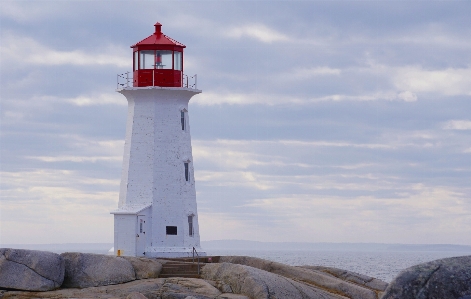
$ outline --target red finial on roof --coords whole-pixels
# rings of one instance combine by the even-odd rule
[[[162,33],[161,29],[162,25],[158,21],[155,25],[155,32],[151,35],[130,47],[133,48],[139,47],[137,50],[157,50],[155,49],[164,50],[173,50],[177,49],[179,52],[181,49],[186,47],[182,44],[169,37]]]
[[[161,25],[158,21],[154,26],[155,26],[155,34],[158,35],[162,34],[161,30],[162,24]]]

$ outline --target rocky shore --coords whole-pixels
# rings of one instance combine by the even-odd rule
[[[2,248],[0,252],[0,298],[70,298],[193,299],[222,298],[230,299],[287,298],[298,299],[313,298],[334,299],[344,298],[359,299],[426,298],[471,299],[471,256],[443,259],[409,268],[404,271],[389,285],[385,282],[371,277],[339,269],[319,266],[291,266],[257,258],[242,256],[227,256],[203,258],[199,267],[189,259],[153,259],[129,257],[119,257],[95,254],[73,253],[54,254],[50,252]]]

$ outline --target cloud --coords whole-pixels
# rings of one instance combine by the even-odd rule
[[[408,242],[415,243],[420,242],[427,243],[430,237],[429,225],[434,225],[433,234],[440,234],[449,231],[454,233],[449,235],[449,242],[462,243],[462,234],[468,232],[471,228],[469,218],[471,211],[471,206],[464,195],[449,188],[421,185],[423,184],[409,185],[403,196],[380,198],[363,195],[359,196],[341,197],[329,195],[301,194],[255,199],[244,205],[248,207],[258,208],[279,219],[286,225],[291,227],[297,238],[303,235],[312,236],[312,228],[321,226],[323,232],[316,233],[316,239],[320,237],[325,241],[335,241],[329,234],[351,242],[366,242],[373,239],[377,242]],[[351,231],[362,231],[361,236],[350,236]],[[402,233],[405,228],[409,231],[405,240]],[[316,241],[308,237],[307,241]]]
[[[113,93],[100,93],[102,94],[88,95],[81,95],[74,98],[69,98],[65,100],[73,104],[73,105],[80,106],[104,105],[127,105],[127,101],[121,94]]]
[[[119,180],[109,180],[101,178],[95,179],[86,174],[81,174],[77,171],[61,170],[54,169],[12,172],[0,172],[2,184],[2,194],[0,199],[2,228],[0,243],[41,243],[68,242],[73,243],[79,240],[87,240],[87,242],[110,242],[112,238],[112,216],[108,213],[117,205]]]
[[[227,37],[241,39],[239,38],[247,37],[255,39],[260,41],[264,43],[283,42],[290,39],[285,35],[262,24],[252,24],[249,25],[231,28],[224,32]]]
[[[471,40],[464,38],[468,31],[455,30],[449,27],[448,28],[437,22],[432,22],[424,26],[421,26],[407,32],[399,32],[399,35],[393,34],[388,36],[380,37],[375,36],[375,39],[370,41],[373,43],[400,44],[411,46],[409,45],[415,45],[427,47],[432,47],[438,49],[456,49],[467,50],[471,49]]]
[[[397,98],[405,101],[406,102],[413,102],[417,101],[418,98],[416,94],[409,91],[405,91],[400,93],[397,95]]]
[[[407,67],[400,67],[396,68],[395,74],[392,79],[393,82],[398,89],[405,90],[415,93],[437,93],[440,95],[450,96],[461,95],[471,95],[471,68],[450,68],[438,70],[426,70],[419,66],[409,66]]]
[[[361,148],[378,149],[382,148],[383,149],[392,149],[396,147],[388,144],[370,144],[346,142],[316,141],[310,141],[288,140],[280,140],[279,143],[285,145],[293,146],[297,147],[297,146],[320,147],[344,147]]]
[[[54,135],[54,142],[61,144],[61,149],[49,155],[30,155],[23,157],[26,159],[39,161],[49,163],[65,162],[84,163],[89,163],[104,162],[120,164],[123,156],[124,140],[94,140],[91,138],[86,138],[82,136],[64,134],[66,135]],[[48,136],[44,136],[45,138],[49,140]],[[80,156],[76,154],[80,152]]]
[[[90,162],[94,163],[98,161],[112,161],[110,162],[122,161],[122,156],[52,156],[27,156],[24,158],[31,159],[32,159],[44,162],[75,162],[79,163],[84,162]]]
[[[259,104],[272,106],[292,104],[301,105],[307,105],[322,102],[330,101],[334,102],[341,101],[375,101],[379,100],[392,101],[398,101],[413,102],[418,100],[417,95],[409,91],[403,92],[383,92],[367,93],[360,95],[336,94],[315,97],[309,96],[291,96],[284,94],[249,93],[237,93],[223,92],[219,93],[211,92],[206,92],[201,96],[196,97],[190,102],[195,104],[205,106],[222,105],[226,104],[231,105],[255,105]]]
[[[46,2],[27,1],[21,1],[20,3],[13,1],[2,1],[2,9],[0,10],[0,14],[6,18],[10,18],[20,23],[27,23],[32,21],[30,20],[42,19],[54,14],[55,13],[63,13],[60,8],[60,5],[50,5]],[[26,5],[22,4],[26,2]]]
[[[247,236],[246,232],[251,230],[253,227],[250,222],[245,219],[240,219],[237,214],[233,213],[212,212],[208,211],[200,210],[198,214],[200,231],[205,233],[201,235],[201,240],[208,240],[227,239],[227,236],[231,236],[232,239],[237,239],[246,240]]]
[[[294,75],[298,77],[307,77],[323,75],[338,75],[341,73],[341,69],[332,68],[328,67],[314,67],[312,68],[303,68],[295,69],[295,71]]]
[[[465,120],[450,120],[443,125],[443,129],[450,130],[471,130],[471,121]]]
[[[417,101],[417,95],[407,91],[398,93],[394,92],[386,92],[366,93],[362,95],[352,95],[338,94],[330,95],[319,97],[311,98],[308,102],[312,103],[326,101],[371,101],[382,100],[393,101],[397,100],[409,102]]]
[[[63,65],[82,66],[98,66],[109,65],[117,67],[129,67],[129,53],[125,52],[123,47],[113,45],[109,45],[99,49],[94,49],[90,54],[82,50],[64,51],[53,49],[43,45],[30,37],[24,37],[15,35],[11,33],[7,33],[2,39],[2,44],[0,48],[1,65],[6,65],[17,68],[18,66],[27,67],[31,67],[31,65],[42,65],[59,66]]]

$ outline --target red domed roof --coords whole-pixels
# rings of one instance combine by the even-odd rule
[[[161,24],[157,22],[154,26],[155,26],[155,33],[137,43],[130,47],[132,48],[144,46],[143,48],[147,48],[149,46],[160,45],[164,46],[177,47],[185,48],[186,46],[171,38],[162,33],[161,30],[162,25]]]

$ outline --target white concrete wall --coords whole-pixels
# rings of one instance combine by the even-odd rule
[[[127,205],[152,203],[152,222],[150,244],[146,250],[153,256],[164,256],[170,252],[177,257],[179,252],[187,254],[193,247],[199,248],[200,244],[192,152],[189,119],[189,113],[186,113],[186,130],[181,129],[181,109],[188,111],[188,103],[191,97],[200,92],[192,89],[180,88],[131,88],[120,91],[128,100],[128,115],[119,206]],[[189,236],[188,227],[188,218],[189,214],[194,214],[194,236]],[[190,161],[190,182],[185,181],[184,161]],[[178,226],[178,232],[176,236],[166,234],[166,226]]]

